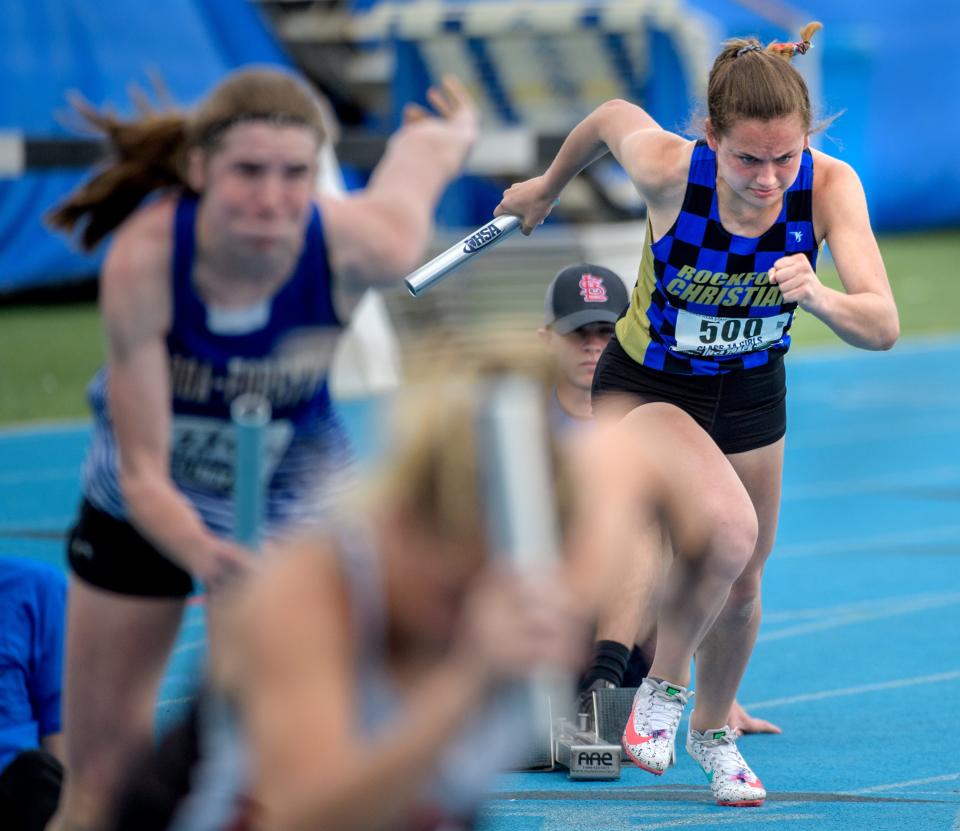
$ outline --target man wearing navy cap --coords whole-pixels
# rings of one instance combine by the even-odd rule
[[[551,413],[552,425],[562,433],[592,420],[591,389],[594,371],[600,356],[614,332],[614,325],[628,305],[629,295],[621,278],[608,268],[588,263],[579,263],[564,267],[551,281],[545,295],[544,326],[538,331],[556,364],[557,381]],[[583,710],[592,690],[597,688],[639,684],[649,665],[642,651],[633,645],[634,634],[642,623],[642,610],[638,598],[644,594],[643,586],[634,584],[646,571],[626,568],[621,586],[625,589],[618,598],[610,598],[598,631],[591,662],[580,681],[582,697],[577,710]]]
[[[565,427],[574,422],[588,421],[592,416],[590,393],[594,371],[601,353],[614,332],[614,325],[628,305],[629,295],[621,278],[608,268],[586,263],[567,265],[553,278],[546,292],[544,322],[539,334],[556,360],[558,375],[553,414],[556,427]]]

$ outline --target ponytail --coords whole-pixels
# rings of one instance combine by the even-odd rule
[[[92,250],[133,212],[150,193],[163,188],[186,186],[184,177],[188,122],[185,115],[175,112],[149,113],[136,120],[125,121],[110,113],[98,111],[86,101],[74,100],[74,108],[88,126],[107,139],[109,158],[107,163],[47,215],[47,222],[55,229],[72,235],[79,229],[80,246],[86,251]]]
[[[810,22],[802,28],[799,41],[788,43],[771,43],[764,48],[756,38],[738,38],[727,41],[714,63],[709,75],[707,104],[711,127],[715,135],[724,135],[736,120],[751,119],[765,121],[796,114],[802,121],[805,131],[811,132],[812,116],[808,90],[803,78],[789,63],[794,55],[803,55],[810,49],[812,36],[823,27],[820,22]]]
[[[777,56],[786,58],[789,62],[795,54],[804,55],[812,47],[811,39],[816,32],[823,28],[820,22],[814,21],[807,24],[802,28],[800,41],[791,43],[778,43],[774,42],[767,46],[766,51]]]

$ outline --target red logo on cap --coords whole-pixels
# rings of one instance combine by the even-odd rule
[[[580,293],[586,302],[595,302],[604,303],[608,301],[608,297],[603,278],[588,273],[581,276],[579,284],[581,290]]]

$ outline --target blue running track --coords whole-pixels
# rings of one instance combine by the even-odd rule
[[[960,516],[960,341],[945,339],[905,343],[889,354],[872,354],[846,350],[792,354],[788,359],[789,421],[783,510],[778,542],[765,578],[765,620],[740,696],[750,711],[781,724],[783,736],[746,737],[740,748],[771,794],[762,809],[719,808],[712,803],[703,774],[681,750],[678,766],[659,778],[630,767],[617,783],[572,783],[562,773],[515,773],[502,776],[481,820],[485,831],[522,831],[743,828],[752,830],[960,831]],[[85,424],[7,429],[0,433],[0,551],[62,564],[62,538],[78,501],[78,473],[89,431]],[[162,690],[158,717],[161,725],[181,710],[193,690],[201,661],[204,630],[201,605],[192,605]],[[371,444],[362,431],[370,416],[354,404],[344,412],[363,449]]]

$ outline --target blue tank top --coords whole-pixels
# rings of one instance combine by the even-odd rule
[[[702,139],[694,146],[685,195],[679,215],[670,230],[655,242],[649,222],[637,281],[628,310],[616,325],[616,338],[629,356],[644,366],[682,375],[715,375],[766,364],[770,351],[787,352],[796,303],[785,303],[778,287],[769,283],[768,269],[781,257],[803,252],[815,269],[818,251],[812,220],[813,157],[809,150],[804,150],[797,178],[784,195],[779,217],[767,231],[757,238],[732,235],[721,226],[716,191],[717,167],[715,154]]]
[[[166,340],[170,361],[172,401],[171,477],[213,531],[226,535],[233,532],[232,502],[234,441],[229,409],[232,401],[243,392],[260,392],[272,402],[272,420],[266,431],[264,468],[268,499],[265,515],[268,533],[280,526],[311,517],[323,500],[323,492],[351,460],[345,433],[333,410],[327,384],[327,372],[339,323],[333,306],[330,273],[320,212],[315,205],[306,231],[301,256],[291,277],[265,302],[261,317],[232,331],[214,323],[214,314],[195,291],[193,273],[196,250],[195,228],[198,200],[186,194],[178,202],[175,213],[172,276],[172,322]],[[90,384],[88,396],[94,416],[94,432],[83,475],[84,494],[95,507],[121,519],[127,514],[118,481],[117,448],[107,404],[108,372],[103,367]]]

